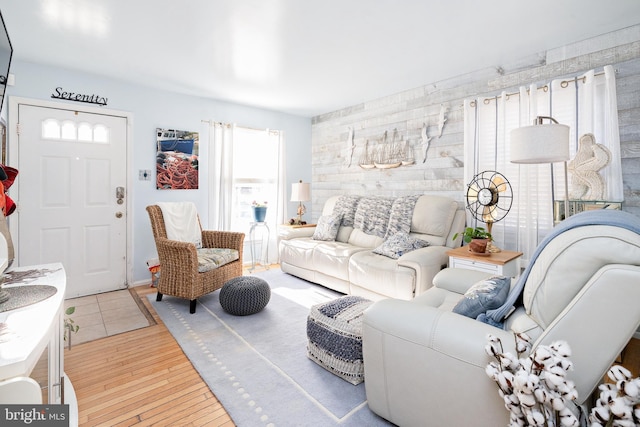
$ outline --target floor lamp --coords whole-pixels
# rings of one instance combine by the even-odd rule
[[[552,213],[555,196],[553,177],[553,162],[564,162],[564,189],[565,197],[564,204],[565,218],[570,216],[569,209],[567,162],[570,158],[569,147],[569,126],[558,123],[554,118],[547,116],[537,116],[533,125],[517,128],[511,131],[511,162],[521,164],[535,164],[550,163],[552,180],[551,184],[552,196]],[[548,120],[552,123],[543,124],[543,120]]]
[[[305,213],[306,209],[302,202],[311,200],[310,193],[310,183],[303,183],[301,179],[298,183],[292,184],[291,201],[294,202],[300,202],[297,211],[298,219],[292,219],[292,225],[303,225],[302,216]]]

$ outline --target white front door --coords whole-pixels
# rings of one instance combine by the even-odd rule
[[[64,265],[67,275],[67,298],[92,294],[125,288],[127,284],[126,189],[127,118],[108,115],[22,104],[18,104],[18,189],[18,240],[16,251],[17,260],[21,266],[41,264],[60,261]]]

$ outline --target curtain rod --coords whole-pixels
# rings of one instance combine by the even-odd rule
[[[225,123],[221,122],[217,122],[212,120],[201,120],[201,123],[206,123],[210,125],[214,125],[217,124],[222,126],[229,127],[232,125],[230,124]]]
[[[265,128],[259,129],[261,128],[254,128],[245,126],[237,125],[238,128],[240,128],[248,130],[264,132],[265,131],[277,134],[281,131],[277,130]],[[220,122],[218,122],[211,120],[206,120],[202,119],[200,123],[206,123],[210,125],[214,124],[213,125],[217,124],[228,128],[233,126],[232,125],[232,124]]]
[[[586,83],[586,76],[581,77],[577,76],[575,77],[563,80],[560,83],[560,88],[567,88],[570,82],[576,82],[582,80],[583,84]],[[494,99],[496,100],[502,97],[502,95],[496,95],[496,96],[484,99],[483,102],[486,106]],[[508,100],[510,96],[519,95],[520,92],[514,92],[505,94],[505,100]],[[547,83],[543,86],[536,89],[541,90],[547,92],[549,88]],[[604,75],[604,71],[598,73],[594,73],[594,77]],[[475,100],[469,104],[474,108],[476,104]],[[615,73],[618,74],[618,69],[615,69]],[[527,94],[531,90],[527,89]]]

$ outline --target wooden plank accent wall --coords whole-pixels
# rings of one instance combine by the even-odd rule
[[[613,65],[617,72],[617,92],[625,198],[623,209],[640,217],[640,24],[619,31],[529,57],[509,66],[486,69],[367,102],[312,118],[312,221],[316,221],[327,198],[337,194],[349,194],[395,196],[422,193],[447,195],[462,203],[464,187],[464,130],[463,103],[466,98],[499,95],[504,89],[508,93],[517,92],[518,87],[532,83],[543,84],[554,79],[578,75],[590,69],[602,70],[604,65]],[[357,166],[366,142],[375,143],[387,130],[389,141],[395,128],[415,148],[416,165],[387,169],[365,170]],[[421,152],[421,129],[424,122],[429,125],[428,132],[429,136],[437,134],[441,104],[447,107],[447,119],[442,136],[431,140],[426,163]],[[349,167],[349,128],[353,129],[356,147]]]

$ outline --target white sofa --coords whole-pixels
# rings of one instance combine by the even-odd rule
[[[315,228],[285,228],[279,234],[279,256],[282,271],[346,294],[358,295],[373,300],[392,298],[409,300],[422,293],[432,286],[432,280],[436,273],[447,265],[447,251],[460,244],[460,237],[455,242],[451,237],[464,229],[464,210],[451,198],[433,195],[413,196],[411,203],[406,200],[412,196],[400,198],[379,198],[352,196],[334,196],[329,198],[323,207],[322,216],[331,216],[336,209],[344,210],[346,205],[350,205],[351,211],[345,211],[334,241],[314,240]],[[404,254],[396,260],[372,251],[386,241],[382,233],[388,227],[387,234],[396,228],[391,227],[393,219],[403,215],[407,217],[405,226],[410,225],[409,236],[428,242],[429,246],[417,249]],[[377,222],[374,231],[367,227],[366,221]],[[352,220],[346,221],[348,215],[352,216]],[[357,220],[364,218],[364,225]]]
[[[506,426],[509,421],[509,413],[494,381],[487,376],[485,369],[488,363],[495,360],[485,352],[488,333],[500,338],[505,352],[516,355],[514,334],[525,333],[531,337],[534,347],[564,340],[570,345],[574,367],[568,374],[579,393],[575,403],[587,411],[591,403],[590,397],[640,324],[640,218],[622,211],[604,210],[583,212],[564,221],[541,243],[530,264],[513,286],[508,299],[500,308],[485,313],[500,328],[454,312],[454,308],[473,284],[488,277],[484,272],[451,268],[442,271],[434,278],[434,287],[410,302],[387,299],[373,303],[363,314],[363,350],[367,401],[372,411],[395,424],[403,426]]]

